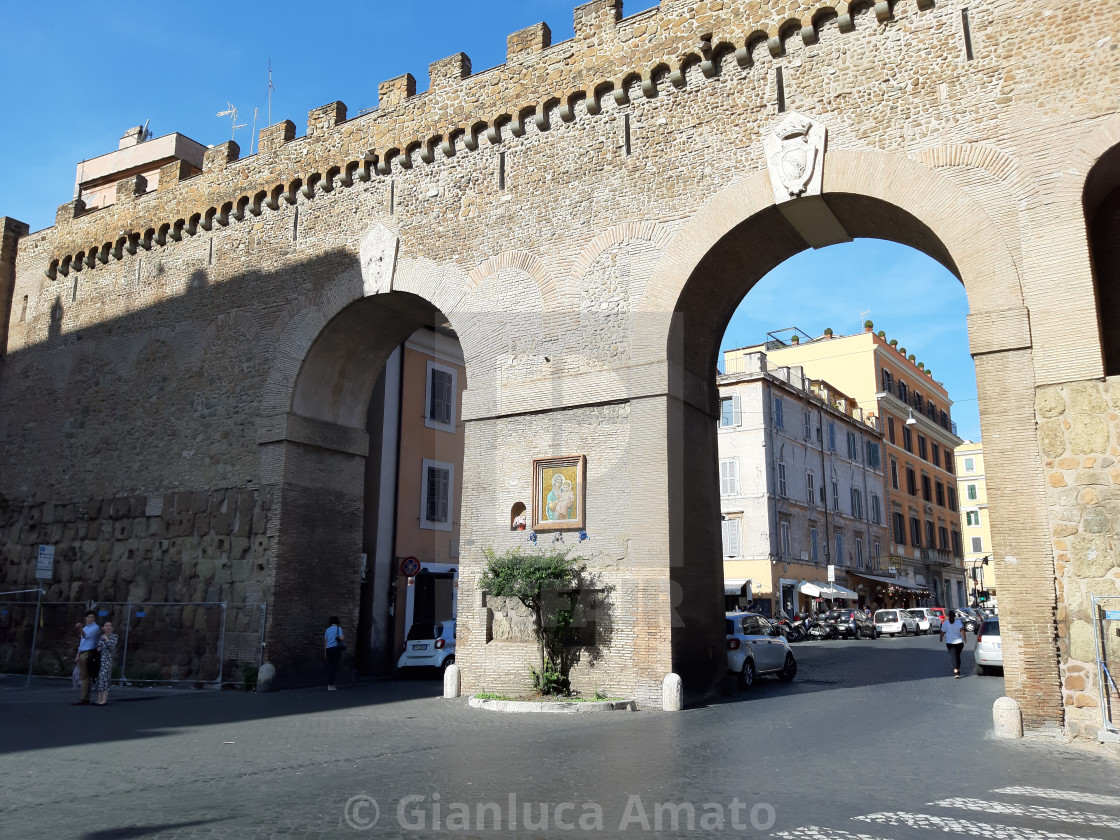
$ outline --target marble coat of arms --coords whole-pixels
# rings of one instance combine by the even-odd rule
[[[824,125],[798,113],[789,113],[765,138],[765,150],[776,202],[780,203],[805,196],[820,195],[822,191],[823,162],[827,135]]]

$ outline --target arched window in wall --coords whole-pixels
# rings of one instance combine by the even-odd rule
[[[1120,146],[1115,146],[1101,158],[1088,175],[1083,198],[1086,217],[1086,224],[1092,265],[1105,375],[1120,375]]]

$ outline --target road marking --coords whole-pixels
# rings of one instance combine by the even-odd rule
[[[1120,807],[1120,797],[1071,791],[1053,790],[1022,786],[1013,786],[994,790],[993,793],[1036,797],[1105,806],[1111,806]]]
[[[1088,838],[1015,826],[993,824],[905,812],[888,812],[856,817],[852,819],[892,826],[906,826],[910,828],[935,830],[997,840],[1092,840]]]
[[[985,812],[994,814],[1018,816],[1035,819],[1082,824],[1095,827],[1120,828],[1120,818],[1108,815],[1071,811],[1065,809],[1031,805],[1023,805],[966,798],[950,798],[928,804],[935,806]]]
[[[786,840],[882,840],[871,835],[853,833],[839,829],[826,828],[815,826],[806,826],[790,831],[776,833],[772,836]]]

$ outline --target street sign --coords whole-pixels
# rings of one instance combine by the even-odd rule
[[[1113,620],[1120,621],[1120,610],[1104,610],[1104,616],[1105,620]]]
[[[36,580],[50,580],[53,576],[53,567],[55,552],[55,547],[41,544],[38,547],[36,574]]]
[[[421,566],[419,560],[415,557],[410,556],[402,559],[400,565],[400,573],[405,576],[412,577],[419,573]]]
[[[830,583],[834,583],[836,579],[836,569],[835,565],[827,565],[827,581]]]

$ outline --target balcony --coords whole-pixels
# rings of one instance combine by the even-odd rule
[[[899,388],[897,382],[892,379],[883,383],[880,393],[885,393],[889,394],[913,410],[915,415],[923,417],[957,437],[957,425],[945,410],[940,409],[908,388],[904,391]]]
[[[946,566],[953,566],[953,557],[951,551],[944,549],[921,548],[920,555],[922,562],[933,565]]]

